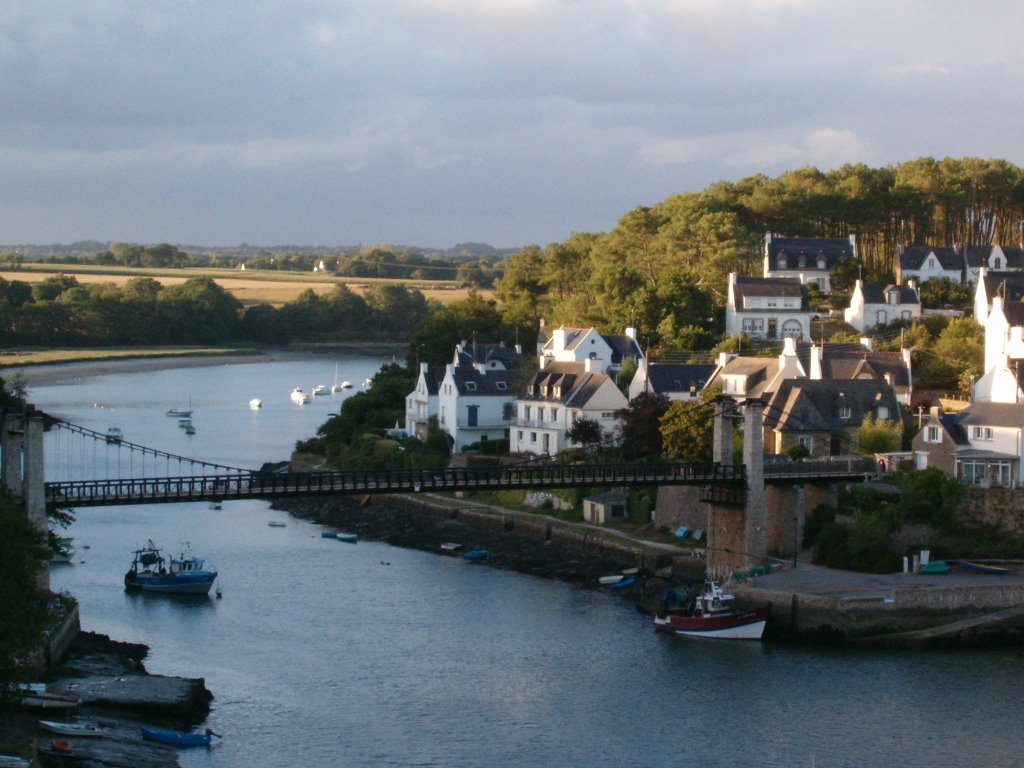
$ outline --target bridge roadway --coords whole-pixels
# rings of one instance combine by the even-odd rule
[[[284,473],[258,472],[197,476],[52,482],[44,484],[47,508],[142,504],[239,499],[267,499],[291,496],[354,494],[416,493],[422,491],[457,491],[583,487],[695,485],[741,497],[747,476],[743,465],[667,462],[663,463],[578,465],[545,463],[495,467],[387,470],[357,470]],[[764,466],[766,483],[804,483],[814,481],[863,481],[874,473],[874,462],[849,459],[840,461],[799,462]]]

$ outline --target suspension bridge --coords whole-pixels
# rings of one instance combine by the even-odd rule
[[[539,461],[491,467],[315,471],[297,472],[240,468],[178,455],[119,439],[58,419],[48,418],[46,466],[58,467],[64,478],[48,478],[43,486],[46,508],[213,501],[347,494],[357,495],[457,491],[582,487],[691,485],[700,487],[702,501],[741,504],[748,474],[743,464],[666,462],[646,463],[571,464]],[[871,460],[845,459],[762,466],[758,468],[766,483],[861,480],[875,471]]]

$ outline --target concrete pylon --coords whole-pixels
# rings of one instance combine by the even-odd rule
[[[2,433],[0,433],[0,481],[14,497],[20,497],[22,490],[22,442],[23,438],[22,417],[20,413],[7,412],[3,414]]]
[[[49,529],[45,503],[44,454],[43,444],[44,424],[42,416],[29,414],[24,422],[23,450],[24,454],[23,469],[22,497],[26,515],[31,523],[47,538]],[[38,587],[49,592],[50,586],[48,562],[44,562],[39,572]]]
[[[767,552],[767,518],[764,476],[763,425],[763,414],[765,403],[759,399],[748,399],[743,403],[744,425],[743,460],[746,473],[746,500],[744,512],[744,548],[748,567],[762,564]]]
[[[736,401],[728,396],[720,395],[714,399],[715,408],[714,413],[712,462],[730,465],[733,463],[733,421],[736,410]]]

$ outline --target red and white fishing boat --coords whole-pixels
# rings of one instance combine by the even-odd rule
[[[736,609],[734,595],[725,592],[712,580],[705,585],[705,591],[697,597],[691,607],[669,609],[655,616],[655,630],[693,637],[758,640],[762,638],[770,609],[769,604],[743,610]]]

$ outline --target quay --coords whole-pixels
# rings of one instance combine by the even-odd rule
[[[976,646],[1024,643],[1024,572],[1015,571],[1002,575],[956,573],[929,575],[908,573],[874,574],[834,570],[800,560],[794,568],[791,561],[780,561],[771,573],[730,584],[740,603],[772,603],[767,638],[773,640],[874,648],[908,648]],[[703,579],[707,563],[701,551],[584,523],[568,522],[536,512],[525,512],[432,494],[410,496],[379,496],[361,501],[351,497],[280,499],[273,505],[304,519],[359,532],[360,537],[386,541],[392,545],[438,552],[443,541],[461,541],[468,548],[488,549],[492,565],[535,575],[572,581],[597,588],[599,576],[625,568],[639,568],[642,576],[635,587],[623,591],[644,611],[656,607],[667,587]]]

